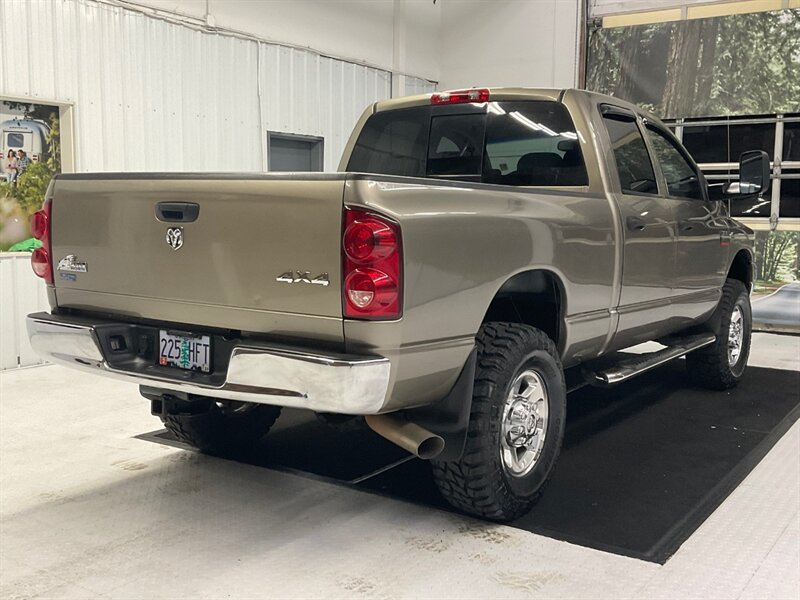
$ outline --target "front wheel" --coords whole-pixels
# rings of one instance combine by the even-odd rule
[[[432,461],[434,479],[443,496],[455,507],[469,514],[500,521],[512,520],[525,514],[538,499],[558,457],[563,437],[566,412],[566,394],[562,367],[554,344],[546,334],[532,327],[513,323],[494,322],[483,325],[477,337],[478,358],[470,420],[464,452],[458,461]]]
[[[723,287],[722,297],[712,321],[715,325],[715,343],[688,354],[686,358],[686,365],[691,380],[697,385],[710,389],[723,390],[735,387],[744,373],[749,355],[752,329],[752,317],[749,297],[746,287],[738,280],[728,279]]]

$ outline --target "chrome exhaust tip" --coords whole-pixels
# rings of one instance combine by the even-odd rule
[[[365,416],[366,423],[376,433],[414,455],[424,460],[430,460],[441,454],[445,445],[443,438],[417,425],[390,414]]]

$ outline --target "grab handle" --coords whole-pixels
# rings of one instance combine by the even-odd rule
[[[196,203],[180,202],[159,202],[155,208],[156,217],[159,221],[166,222],[179,222],[184,223],[193,222],[198,218],[200,205]]]

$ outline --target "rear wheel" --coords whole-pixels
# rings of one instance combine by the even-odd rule
[[[553,342],[540,330],[521,324],[496,322],[484,324],[477,337],[478,358],[471,414],[464,454],[458,461],[432,461],[434,479],[442,494],[453,506],[470,514],[500,521],[512,520],[526,513],[538,499],[558,457],[563,437],[566,408],[566,394],[562,367]]]
[[[211,399],[202,399],[177,405],[161,418],[164,425],[177,439],[193,446],[206,453],[223,455],[242,451],[250,447],[260,440],[270,429],[280,414],[281,407],[232,401]]]
[[[695,384],[706,388],[719,390],[728,389],[736,386],[744,373],[749,355],[752,329],[752,319],[750,301],[746,287],[738,280],[728,279],[723,288],[722,298],[712,321],[716,323],[715,330],[716,338],[714,343],[688,354],[686,358],[687,369],[690,377]]]

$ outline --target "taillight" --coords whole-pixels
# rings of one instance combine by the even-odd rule
[[[31,228],[33,236],[38,240],[42,240],[46,239],[48,228],[49,217],[45,210],[39,210],[31,216]]]
[[[475,89],[448,91],[433,93],[430,100],[432,105],[487,102],[490,97],[490,90],[483,88],[479,89]]]
[[[42,242],[42,246],[34,251],[31,256],[31,262],[33,270],[37,276],[41,277],[49,284],[53,284],[53,272],[51,258],[52,247],[51,240],[51,219],[52,199],[46,199],[41,209],[32,215],[31,222],[31,228],[33,236]]]
[[[375,320],[389,320],[399,318],[402,312],[402,246],[399,225],[381,215],[357,209],[347,208],[344,217],[343,248],[343,312],[345,317]]]

